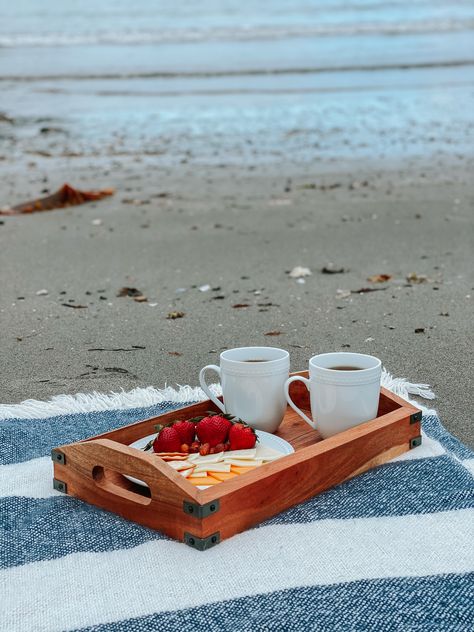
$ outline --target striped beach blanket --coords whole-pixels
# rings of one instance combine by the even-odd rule
[[[94,407],[77,397],[71,412],[66,412],[61,398],[47,405],[31,402],[22,409],[23,419],[6,407],[0,407],[0,505],[1,527],[0,570],[0,632],[118,631],[243,631],[432,630],[474,630],[474,453],[446,432],[433,410],[423,416],[423,445],[399,458],[332,489],[202,553],[148,529],[52,490],[51,447],[78,440],[183,405],[175,400],[196,399],[196,392],[186,388],[178,397],[167,390],[151,406],[133,407],[134,398],[121,393],[121,401],[96,398]]]

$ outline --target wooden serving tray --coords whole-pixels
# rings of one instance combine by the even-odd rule
[[[156,423],[166,423],[177,418],[191,418],[218,408],[209,400],[154,417],[75,443],[58,447],[51,452],[54,465],[54,488],[143,525],[160,531],[199,550],[204,550],[282,511],[346,480],[385,462],[421,444],[421,411],[382,387],[377,418],[324,440],[289,407],[277,435],[291,443],[296,452],[204,490],[199,490],[157,456],[129,447],[131,443],[154,432]],[[310,411],[309,393],[300,381],[290,386],[291,399],[303,410]],[[145,481],[150,489],[131,483],[123,473]],[[308,376],[306,371],[297,374]]]

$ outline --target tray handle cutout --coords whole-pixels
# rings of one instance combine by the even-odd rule
[[[92,480],[96,486],[115,496],[142,506],[150,504],[154,500],[164,501],[175,499],[177,491],[180,486],[184,497],[189,495],[183,490],[184,484],[181,476],[169,468],[165,463],[135,449],[108,439],[99,439],[90,441],[77,443],[62,447],[67,457],[66,472],[69,468],[78,470],[80,474]],[[139,488],[133,483],[124,477],[124,473],[147,483],[149,490]],[[182,510],[182,500],[179,508]]]
[[[110,470],[100,465],[95,465],[92,471],[92,477],[97,485],[112,495],[134,502],[141,505],[149,505],[152,500],[151,494],[147,495],[136,492],[130,487],[134,484],[124,477],[122,473],[119,473],[114,470]]]

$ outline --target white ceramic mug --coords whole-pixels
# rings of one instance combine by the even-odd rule
[[[290,361],[288,352],[281,349],[269,347],[243,347],[224,351],[220,355],[220,367],[215,365],[207,365],[200,371],[199,378],[201,387],[206,394],[222,411],[238,417],[254,428],[272,433],[276,431],[282,420],[286,409],[286,403],[284,386],[289,374]],[[205,374],[206,370],[212,370],[220,375],[224,404],[213,395],[205,381]]]
[[[381,361],[373,356],[354,353],[339,352],[316,355],[309,360],[309,379],[299,376],[293,376],[285,382],[285,394],[289,405],[312,427],[317,430],[324,439],[376,417],[378,409],[381,378]],[[310,393],[312,420],[293,403],[289,394],[289,385],[296,381],[302,381]],[[333,370],[339,366],[356,367],[360,370]]]

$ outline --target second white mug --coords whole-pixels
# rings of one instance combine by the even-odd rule
[[[206,394],[222,411],[238,417],[254,428],[272,433],[276,431],[282,420],[286,409],[286,403],[284,387],[289,374],[290,361],[288,352],[282,349],[270,347],[243,347],[224,351],[220,355],[220,367],[216,365],[208,365],[200,371],[199,378],[201,387]],[[224,403],[217,399],[210,390],[205,380],[205,374],[206,370],[213,370],[219,375],[222,387]]]
[[[299,376],[290,377],[285,384],[285,392],[288,403],[310,426],[317,430],[324,439],[376,417],[378,409],[381,377],[381,361],[373,356],[355,353],[337,352],[317,355],[309,360],[309,379]],[[295,381],[302,381],[310,393],[312,420],[294,404],[289,393],[289,385]]]

